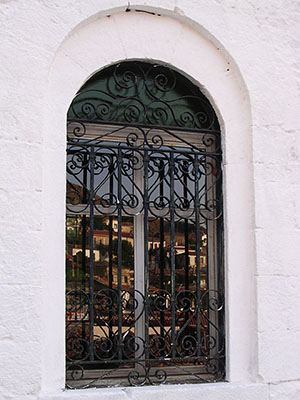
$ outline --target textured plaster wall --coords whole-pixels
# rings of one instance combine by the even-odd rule
[[[0,304],[0,399],[75,399],[176,398],[291,400],[300,399],[300,321],[298,314],[300,303],[300,263],[299,259],[300,227],[299,197],[300,193],[299,86],[299,1],[287,0],[149,0],[129,5],[130,12],[124,13],[129,3],[117,0],[0,0],[0,78],[1,82],[0,117]],[[78,392],[62,392],[64,377],[63,309],[64,275],[64,182],[65,114],[71,99],[84,80],[98,68],[118,59],[148,57],[169,62],[196,79],[215,105],[223,126],[225,162],[225,215],[227,222],[226,240],[228,364],[228,383],[178,387],[137,388]],[[135,9],[158,13],[162,16],[134,12]]]

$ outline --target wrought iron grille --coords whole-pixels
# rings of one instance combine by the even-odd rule
[[[102,386],[215,381],[224,379],[225,367],[223,272],[221,165],[220,132],[217,119],[209,102],[189,80],[165,66],[135,61],[122,63],[109,67],[92,77],[79,91],[70,107],[68,115],[67,174],[66,337],[67,386],[71,388]]]

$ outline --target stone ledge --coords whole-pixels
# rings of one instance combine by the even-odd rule
[[[300,381],[293,381],[289,382],[284,382],[276,384],[270,384],[270,400],[299,400],[300,398]]]
[[[192,400],[196,398],[200,399],[211,400],[269,400],[269,389],[267,384],[244,384],[222,383],[214,383],[212,384],[176,385],[172,385],[145,387],[116,388],[98,389],[74,390],[67,390],[63,392],[55,394],[46,394],[38,396],[38,400],[66,400],[70,399],[79,400],[138,400],[142,398],[144,400],[184,400]]]

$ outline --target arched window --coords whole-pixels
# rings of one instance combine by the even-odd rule
[[[95,74],[84,84],[75,97],[68,111],[67,146],[66,286],[66,339],[67,385],[74,388],[95,386],[136,385],[162,383],[210,382],[224,379],[225,370],[223,247],[222,224],[222,185],[220,129],[216,115],[208,100],[194,84],[180,73],[164,65],[138,61],[126,61],[108,67]]]

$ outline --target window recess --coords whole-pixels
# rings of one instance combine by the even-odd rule
[[[111,66],[94,75],[78,92],[69,109],[67,131],[66,268],[66,339],[67,387],[72,388],[217,381],[224,379],[225,369],[222,209],[222,183],[220,133],[218,121],[210,104],[197,87],[180,74],[162,65],[133,61]]]

